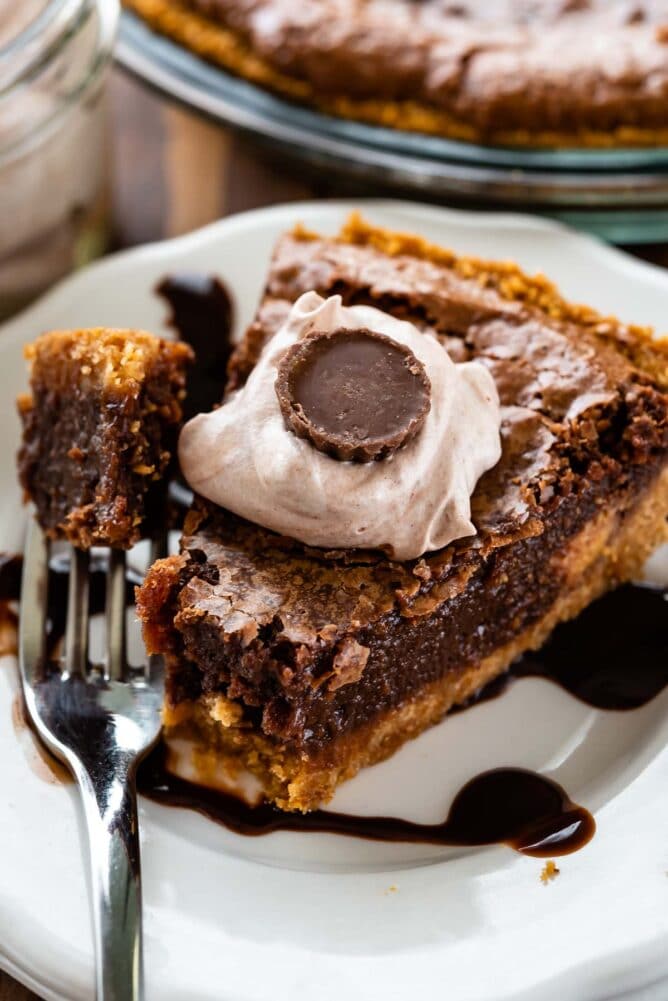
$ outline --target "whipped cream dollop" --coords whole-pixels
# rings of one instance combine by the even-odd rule
[[[381,548],[398,560],[412,559],[476,532],[471,519],[470,497],[481,474],[497,463],[501,455],[499,402],[495,384],[488,370],[479,362],[454,363],[436,337],[375,308],[364,306],[343,307],[340,295],[324,299],[315,292],[304,293],[294,305],[284,325],[266,345],[246,384],[216,411],[196,416],[183,427],[178,448],[182,472],[195,493],[253,522],[312,546],[332,549]],[[338,460],[322,452],[286,428],[275,389],[278,365],[290,347],[314,332],[329,332],[340,328],[372,330],[408,347],[424,366],[431,384],[431,405],[420,433],[398,451],[379,461],[364,463]]]

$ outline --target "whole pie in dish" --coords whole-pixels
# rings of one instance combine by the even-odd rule
[[[347,118],[482,143],[524,146],[631,146],[668,144],[668,4],[663,0],[311,0],[124,0],[124,4],[156,28],[206,59],[279,94]]]
[[[193,741],[195,765],[204,779],[220,770],[252,772],[267,798],[287,810],[310,810],[331,797],[338,783],[396,750],[507,669],[516,656],[543,643],[558,622],[574,616],[603,592],[637,575],[647,555],[665,538],[668,507],[668,345],[635,328],[564,301],[547,280],[527,278],[516,266],[457,257],[416,237],[380,230],[354,216],[335,239],[297,230],[278,241],[258,315],[230,362],[227,402],[186,424],[178,446],[182,471],[197,493],[186,520],[179,554],[154,564],[136,598],[148,649],[165,655],[168,675],[164,722],[167,742]]]

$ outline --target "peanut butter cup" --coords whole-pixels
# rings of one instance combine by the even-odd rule
[[[409,348],[386,336],[367,329],[338,329],[331,332],[315,332],[292,347],[281,361],[275,386],[281,410],[288,428],[299,437],[306,439],[318,450],[344,461],[368,462],[388,457],[414,437],[421,429],[430,407],[430,382],[423,365]]]

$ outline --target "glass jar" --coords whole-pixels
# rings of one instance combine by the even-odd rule
[[[107,180],[108,157],[104,87],[119,16],[119,0],[0,0],[0,318],[8,316],[66,273],[102,252],[106,244],[108,215]]]

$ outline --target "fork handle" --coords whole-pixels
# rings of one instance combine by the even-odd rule
[[[96,962],[96,1001],[140,1001],[143,997],[142,939],[140,856],[134,767],[132,762],[120,762],[115,768],[101,769],[95,773],[82,769],[77,777],[81,788],[88,836]]]

